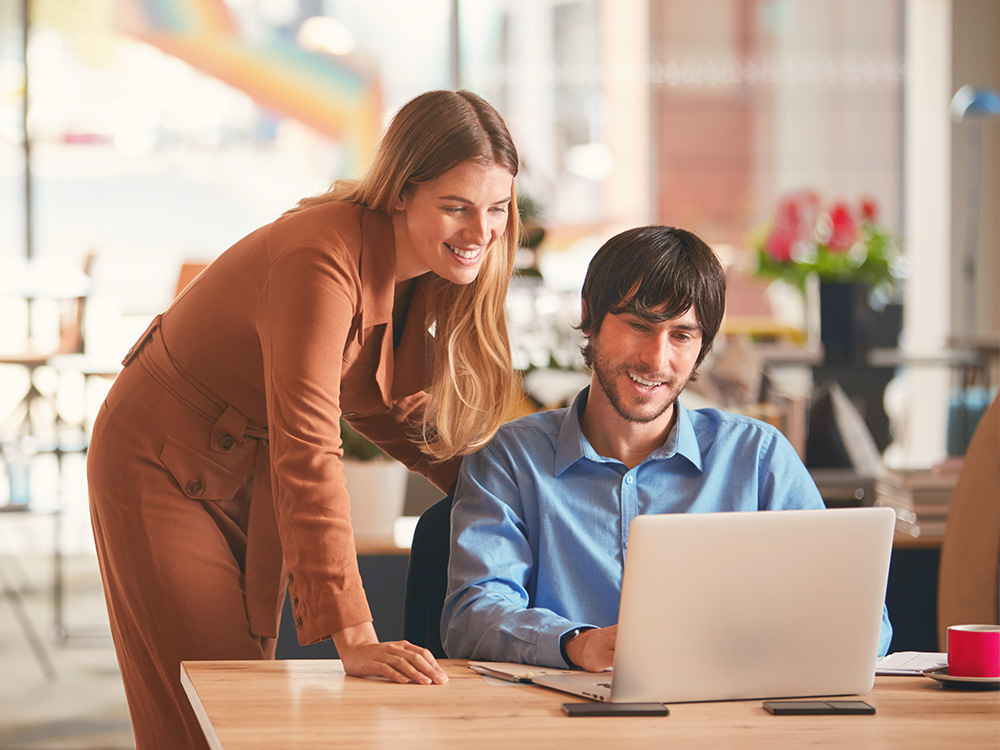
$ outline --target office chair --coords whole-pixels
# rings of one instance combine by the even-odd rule
[[[446,658],[440,635],[441,613],[446,593],[450,538],[450,517],[452,498],[448,496],[436,502],[422,513],[415,528],[410,550],[404,596],[403,637],[412,643],[427,648],[437,658]]]
[[[957,624],[1000,624],[1000,396],[997,396],[982,418],[970,442],[959,477],[951,499],[941,553],[938,584],[938,641],[941,652],[947,649],[947,627]]]

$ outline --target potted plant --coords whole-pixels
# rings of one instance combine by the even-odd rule
[[[818,194],[809,190],[799,190],[786,195],[780,200],[772,218],[753,233],[751,243],[756,255],[756,276],[789,283],[806,296],[812,280],[818,280],[820,335],[827,361],[857,359],[872,345],[895,346],[899,322],[890,324],[896,330],[887,334],[884,341],[877,341],[879,316],[894,320],[899,317],[898,305],[886,312],[888,305],[898,302],[905,267],[899,240],[879,223],[878,203],[866,197],[855,204],[839,199],[825,204]]]
[[[539,269],[539,248],[545,237],[546,231],[540,222],[543,211],[541,202],[526,192],[520,192],[517,197],[517,207],[522,224],[523,234],[516,262],[518,277],[541,279],[541,273]]]
[[[408,476],[408,470],[403,464],[389,457],[379,448],[365,437],[346,421],[341,419],[341,432],[344,472],[351,504],[351,519],[356,541],[360,543],[393,544],[395,521],[403,514]]]

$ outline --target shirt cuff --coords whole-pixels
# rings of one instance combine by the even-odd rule
[[[569,669],[580,669],[580,667],[572,662],[567,654],[566,647],[569,642],[581,633],[586,630],[594,629],[593,626],[579,626],[563,633],[559,639],[559,647],[561,657]]]

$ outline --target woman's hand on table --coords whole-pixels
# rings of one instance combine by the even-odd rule
[[[405,641],[379,642],[371,622],[343,629],[332,636],[346,674],[359,677],[381,677],[397,683],[434,684],[445,684],[448,678],[429,650]]]

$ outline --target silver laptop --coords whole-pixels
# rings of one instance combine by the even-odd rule
[[[597,700],[616,702],[678,702],[865,694],[873,687],[895,518],[892,508],[866,508],[648,515],[636,517],[630,525],[613,672],[567,672],[533,675],[533,683]]]

